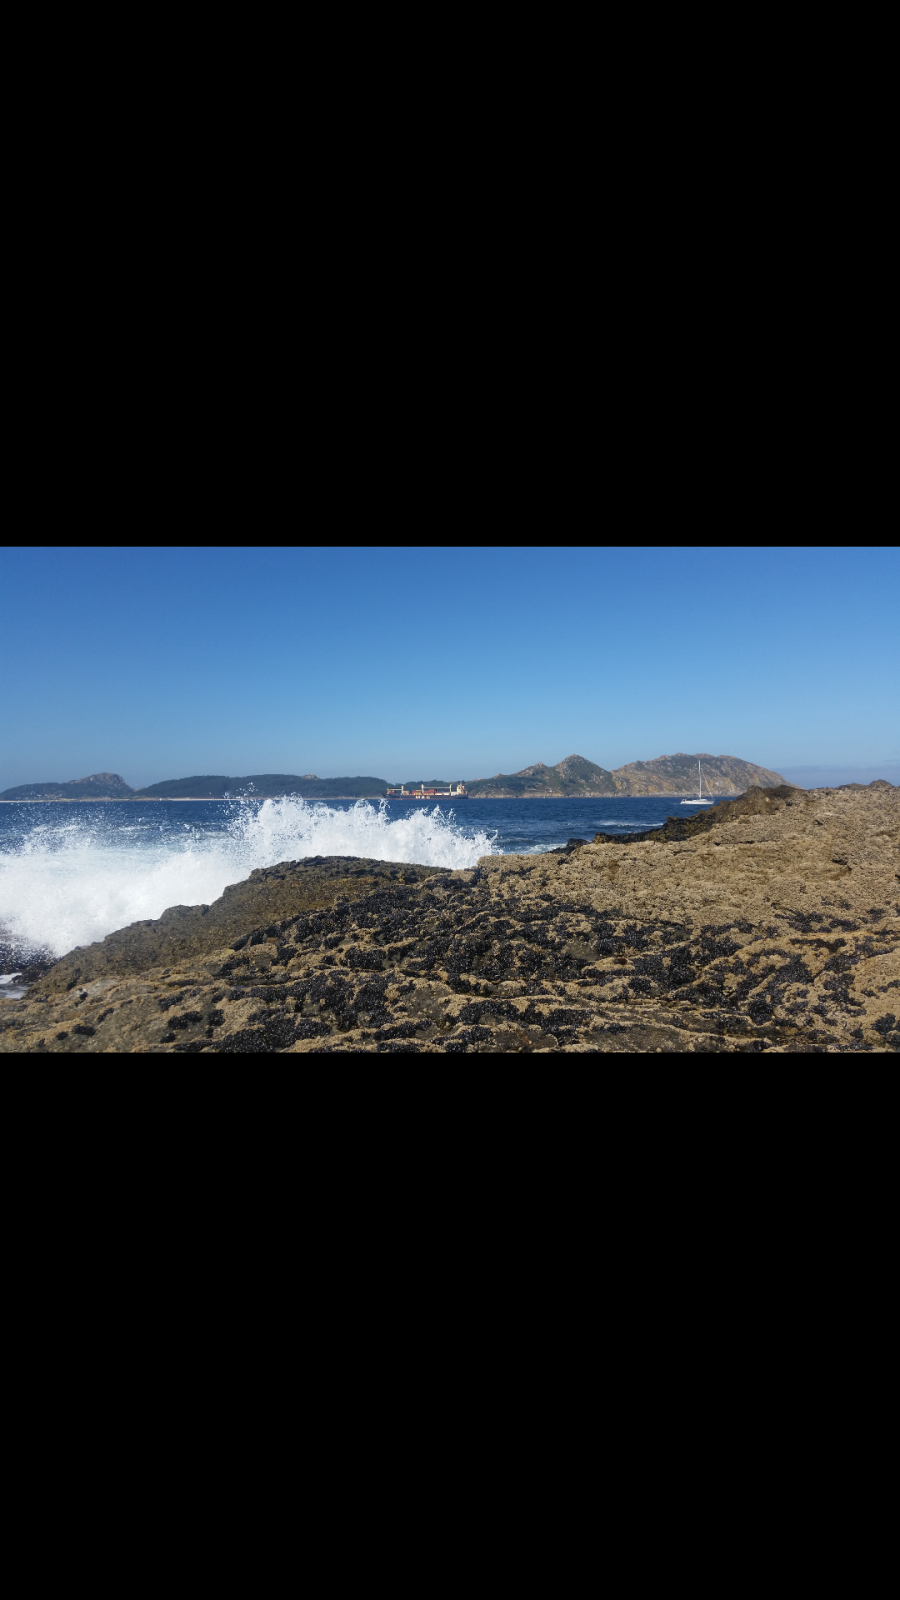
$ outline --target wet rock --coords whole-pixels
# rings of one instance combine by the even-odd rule
[[[55,964],[55,959],[49,951],[23,951],[20,945],[9,939],[0,939],[0,973],[17,973],[17,984],[27,988],[49,972]]]
[[[278,937],[276,921],[293,918],[301,911],[331,908],[338,898],[355,899],[382,882],[418,882],[449,870],[441,868],[389,863],[349,857],[311,858],[298,862],[288,862],[252,872],[247,880],[229,887],[212,906],[174,906],[159,918],[130,925],[89,946],[77,948],[49,967],[45,961],[41,969],[48,974],[43,993],[57,993],[75,983],[84,984],[111,974],[146,971],[156,966],[186,961],[236,941],[235,949],[246,943],[248,926],[256,930],[248,937],[262,944]]]

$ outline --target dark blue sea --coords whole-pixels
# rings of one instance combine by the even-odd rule
[[[547,851],[575,838],[589,839],[598,831],[626,834],[662,825],[667,815],[693,816],[694,811],[672,799],[632,798],[580,800],[467,800],[454,804],[352,801],[310,802],[289,798],[280,800],[124,802],[58,802],[0,805],[0,943],[59,955],[137,920],[156,917],[170,905],[212,903],[228,884],[245,879],[254,868],[316,855],[350,855],[462,868],[472,866],[482,855]]]

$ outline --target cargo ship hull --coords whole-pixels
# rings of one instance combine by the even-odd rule
[[[447,799],[455,802],[468,800],[468,794],[451,794],[446,791],[437,791],[432,793],[418,794],[414,793],[398,794],[389,793],[384,797],[390,802],[416,802],[420,803]]]

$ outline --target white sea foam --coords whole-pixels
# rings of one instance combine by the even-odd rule
[[[0,921],[4,934],[28,947],[48,949],[58,956],[140,919],[156,918],[170,905],[212,903],[228,885],[246,879],[254,868],[311,856],[347,855],[458,868],[472,867],[480,856],[499,853],[494,832],[460,825],[455,816],[434,806],[391,820],[385,808],[361,801],[347,810],[290,798],[234,806],[222,831],[208,832],[190,826],[159,828],[144,820],[132,826],[92,814],[90,818],[37,827],[15,848],[0,853]]]

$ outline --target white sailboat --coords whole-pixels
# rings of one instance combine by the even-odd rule
[[[700,763],[698,760],[699,793],[697,798],[693,799],[682,799],[681,805],[705,806],[714,804],[713,800],[702,796],[702,773]]]

